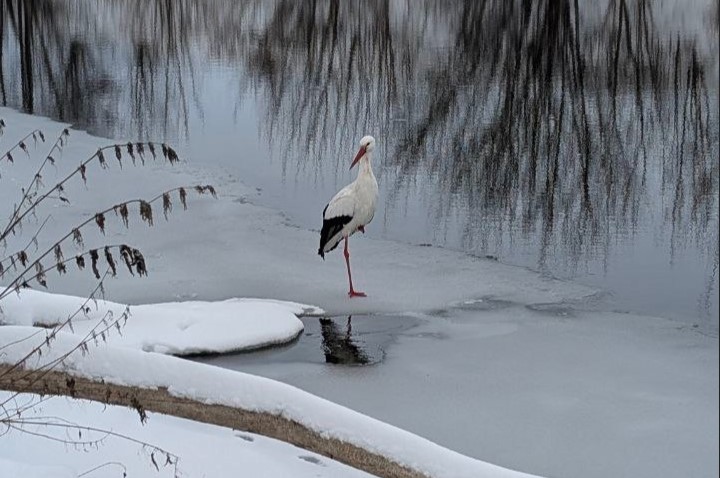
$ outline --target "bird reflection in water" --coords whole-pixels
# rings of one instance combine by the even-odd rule
[[[353,341],[352,332],[352,316],[349,316],[344,331],[332,318],[320,318],[321,331],[322,337],[322,346],[325,357],[327,363],[351,365],[365,365],[371,362],[369,357],[361,347]]]

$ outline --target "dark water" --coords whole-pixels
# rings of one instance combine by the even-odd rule
[[[376,169],[381,185],[381,205],[368,234],[412,242],[444,245],[602,287],[611,292],[611,307],[685,319],[718,330],[718,1],[663,2],[610,0],[604,2],[483,0],[479,1],[416,0],[346,2],[314,1],[53,1],[5,0],[0,2],[0,103],[69,122],[98,134],[117,138],[168,139],[193,162],[263,188],[262,201],[283,210],[301,227],[318,228],[320,209],[336,189],[351,178],[346,170],[358,138],[369,132],[379,140]]]
[[[419,320],[402,316],[366,316],[329,317],[303,317],[304,330],[300,337],[289,346],[281,346],[245,353],[204,357],[195,357],[194,360],[213,364],[218,366],[242,369],[245,365],[282,364],[298,363],[303,364],[315,364],[322,363],[337,366],[368,366],[378,364],[382,362],[388,349],[395,341],[398,335],[405,333],[418,324]]]

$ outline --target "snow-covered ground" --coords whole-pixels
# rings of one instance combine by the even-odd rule
[[[359,478],[372,476],[325,457],[267,437],[159,414],[150,414],[146,425],[141,424],[135,411],[122,407],[106,406],[93,402],[54,397],[45,401],[34,410],[29,410],[26,418],[45,417],[60,417],[72,424],[91,426],[125,435],[180,456],[177,469],[173,466],[165,466],[165,457],[156,452],[157,471],[150,458],[151,448],[119,437],[85,431],[80,439],[75,429],[66,434],[66,430],[29,426],[30,431],[40,431],[65,440],[75,439],[89,441],[103,439],[97,446],[72,446],[16,431],[3,435],[0,450],[0,475],[4,478],[72,478],[123,477],[123,471],[129,477],[209,477],[242,476],[282,478],[289,477],[348,477]],[[16,398],[20,402],[37,401],[37,396],[24,394]],[[0,400],[4,400],[8,394],[0,391]]]
[[[176,207],[167,223],[158,209],[153,229],[132,218],[130,231],[108,214],[106,237],[91,227],[84,235],[87,247],[126,241],[146,253],[150,277],[139,279],[121,273],[106,283],[107,299],[121,303],[148,304],[146,319],[132,307],[137,322],[152,323],[156,312],[170,313],[179,301],[222,301],[235,297],[254,297],[315,304],[331,314],[407,314],[421,321],[421,325],[399,336],[379,366],[346,368],[300,363],[245,364],[230,357],[217,359],[216,363],[276,378],[415,433],[480,460],[547,476],[715,476],[718,472],[718,336],[701,334],[683,323],[604,311],[583,312],[598,291],[492,261],[446,250],[372,239],[360,235],[351,240],[354,282],[370,295],[367,299],[348,301],[343,256],[332,253],[324,263],[316,255],[318,234],[289,225],[279,212],[253,204],[260,192],[229,176],[214,177],[187,164],[175,167],[153,164],[119,172],[89,168],[87,188],[80,182],[66,189],[73,205],[54,204],[38,214],[40,222],[50,215],[40,242],[66,232],[80,217],[128,198],[148,197],[180,184],[213,183],[220,199],[190,198],[188,212]],[[296,408],[301,402],[314,411],[320,402],[339,413],[320,417],[314,425],[358,437],[358,421],[375,430],[392,430],[383,441],[371,434],[369,445],[388,452],[411,453],[413,448],[389,438],[401,432],[289,387],[293,403],[273,402],[274,409],[313,420],[318,417]],[[171,313],[173,320],[158,329],[127,333],[126,345],[142,349],[171,351],[162,335],[166,325],[187,350],[193,339],[177,322],[187,319],[193,330],[211,326],[201,309],[191,320]],[[14,165],[0,164],[0,202],[10,205],[38,162],[19,153]],[[107,141],[73,130],[58,166],[44,174],[47,184]],[[49,138],[63,127],[49,120],[19,114],[0,107],[0,115],[8,125],[0,142],[0,149],[34,127],[42,127]],[[51,291],[83,296],[95,285],[90,274],[71,270],[65,278],[47,274]],[[410,435],[402,435],[457,461],[438,474],[486,464],[460,456]],[[223,380],[239,380],[232,372],[194,367],[201,379],[222,373]],[[337,418],[355,416],[342,430]],[[292,464],[297,459],[295,451],[284,453]],[[236,348],[241,337],[226,337]],[[434,462],[438,456],[429,454],[419,458]],[[123,354],[142,354],[138,350],[124,349]],[[148,353],[162,360],[181,360]],[[284,317],[299,310],[283,309]],[[52,463],[68,464],[69,457]],[[216,332],[228,325],[218,322]],[[206,303],[197,307],[223,307]]]
[[[129,315],[128,320],[123,320],[118,334],[107,334],[107,343],[146,351],[177,355],[238,352],[286,343],[297,337],[303,329],[302,322],[297,318],[298,314],[319,314],[324,311],[316,307],[296,303],[258,299],[229,299],[224,301],[210,302],[193,301],[140,305],[128,309]],[[0,315],[0,323],[20,325],[59,325],[72,316],[71,327],[65,327],[65,331],[81,336],[88,334],[102,322],[119,318],[126,310],[126,305],[103,300],[89,301],[85,298],[48,293],[32,290],[25,290],[18,294],[11,294],[3,300]],[[90,309],[83,313],[77,312],[84,309]]]

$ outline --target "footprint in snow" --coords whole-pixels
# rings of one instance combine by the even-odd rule
[[[235,436],[249,442],[254,442],[254,438],[252,436],[241,434],[236,434]]]
[[[298,458],[307,462],[321,466],[326,466],[321,460],[315,457],[305,455],[307,456],[298,456]]]

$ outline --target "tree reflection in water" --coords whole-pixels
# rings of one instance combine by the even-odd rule
[[[52,1],[2,0],[0,34],[0,99],[5,103],[56,117],[143,137],[180,131],[189,135],[188,116],[204,112],[197,90],[210,61],[236,68],[238,89],[227,96],[239,104],[250,92],[262,106],[261,132],[274,149],[282,148],[285,165],[318,177],[321,170],[344,167],[345,145],[354,144],[358,131],[378,131],[385,149],[383,169],[388,209],[420,197],[432,197],[431,214],[438,231],[459,226],[465,251],[502,251],[510,241],[536,244],[539,269],[550,272],[567,261],[574,267],[591,257],[609,257],[616,242],[648,228],[669,245],[668,256],[672,261],[680,249],[693,248],[707,261],[705,309],[718,285],[718,75],[716,71],[718,31],[716,2],[708,2],[709,20],[689,36],[664,27],[660,7],[647,0],[613,0],[580,7],[578,0],[480,0],[476,1],[416,0],[349,2],[283,0],[234,2],[179,0],[68,3]]]

